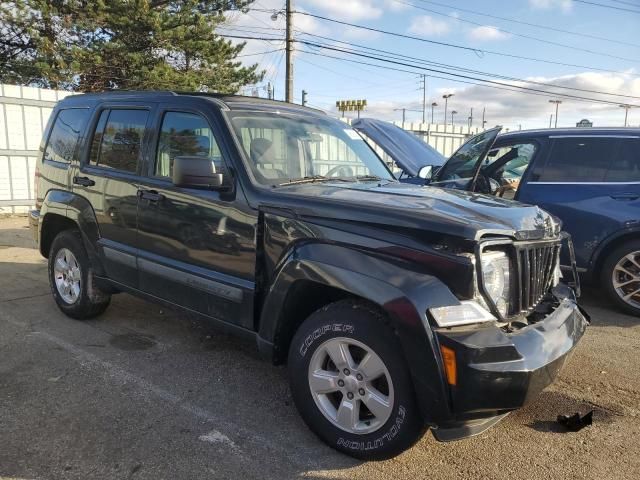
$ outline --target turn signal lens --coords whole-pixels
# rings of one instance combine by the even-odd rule
[[[457,368],[455,352],[454,350],[450,348],[445,346],[440,346],[444,366],[445,374],[448,384],[453,386],[457,385]]]

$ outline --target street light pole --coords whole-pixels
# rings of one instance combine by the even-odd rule
[[[422,85],[423,89],[422,110],[422,124],[426,123],[426,90],[427,84],[426,75],[422,73]]]
[[[451,124],[453,128],[454,125],[454,115],[458,113],[457,111],[453,110],[451,112]]]
[[[286,68],[285,75],[286,79],[285,88],[285,98],[287,103],[293,103],[294,86],[293,83],[293,12],[294,5],[293,7],[294,0],[286,0]]]
[[[558,106],[563,102],[559,100],[549,100],[549,103],[555,104],[555,123],[554,128],[557,128],[558,116]]]
[[[431,105],[431,122],[433,125],[434,121],[434,106],[435,108],[438,104],[436,102],[432,102]]]
[[[625,114],[624,127],[627,127],[628,113],[628,112],[631,107],[630,105],[625,104],[621,104],[620,107],[625,109]]]
[[[444,123],[446,126],[447,120],[447,111],[448,99],[454,95],[455,94],[446,94],[441,97],[445,100],[444,119]]]

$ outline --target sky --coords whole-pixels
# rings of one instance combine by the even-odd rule
[[[365,116],[400,121],[404,107],[407,121],[420,121],[422,117],[422,97],[421,74],[426,75],[427,121],[431,119],[431,103],[435,102],[434,121],[444,122],[444,94],[453,94],[448,103],[447,123],[451,123],[451,111],[455,110],[454,124],[467,124],[473,107],[473,126],[480,126],[484,108],[487,127],[501,125],[510,129],[547,128],[556,108],[548,100],[559,99],[558,127],[569,127],[586,118],[596,126],[623,126],[625,111],[619,104],[640,105],[640,0],[430,0],[295,0],[294,31],[295,40],[325,44],[321,47],[296,42],[294,58],[294,100],[299,104],[303,88],[307,93],[308,104],[337,116],[335,100],[366,99],[368,104]],[[274,22],[271,16],[284,8],[284,0],[257,0],[249,6],[248,12],[232,12],[219,34],[253,36],[277,40],[248,40],[239,60],[248,65],[257,64],[265,73],[263,81],[242,93],[266,96],[267,81],[274,85],[276,99],[283,99],[285,75],[284,44],[284,17],[281,13]],[[367,54],[371,56],[393,56],[395,65],[331,50],[326,47],[346,50],[373,48]],[[304,13],[421,39],[409,39],[328,21]],[[640,107],[628,110],[628,125],[640,126]],[[559,93],[590,99],[560,97]],[[450,72],[467,77],[450,77]],[[578,91],[559,87],[583,89]]]

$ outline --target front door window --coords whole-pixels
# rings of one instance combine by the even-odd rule
[[[489,188],[491,192],[498,196],[510,199],[515,198],[521,180],[535,153],[536,149],[535,145],[531,143],[520,143],[522,144],[509,145],[496,148],[489,151],[481,166],[478,178],[477,185],[480,185],[484,180],[489,184]]]

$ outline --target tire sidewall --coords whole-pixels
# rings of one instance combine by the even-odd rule
[[[354,457],[373,460],[389,458],[396,455],[412,445],[420,437],[424,430],[424,423],[419,415],[410,376],[397,340],[389,327],[385,325],[379,313],[357,304],[339,302],[331,307],[322,309],[310,316],[299,329],[292,341],[289,354],[289,372],[293,397],[296,405],[308,426],[329,445]],[[315,351],[326,341],[338,337],[351,338],[365,344],[381,358],[390,374],[394,390],[394,403],[391,415],[384,425],[373,432],[366,434],[354,434],[341,430],[330,422],[318,408],[311,393],[308,381],[309,364]]]
[[[618,247],[605,259],[601,273],[601,284],[610,298],[619,308],[632,315],[640,316],[640,309],[626,303],[617,293],[613,284],[612,279],[613,271],[617,263],[626,255],[635,251],[640,251],[640,240],[632,240]]]

